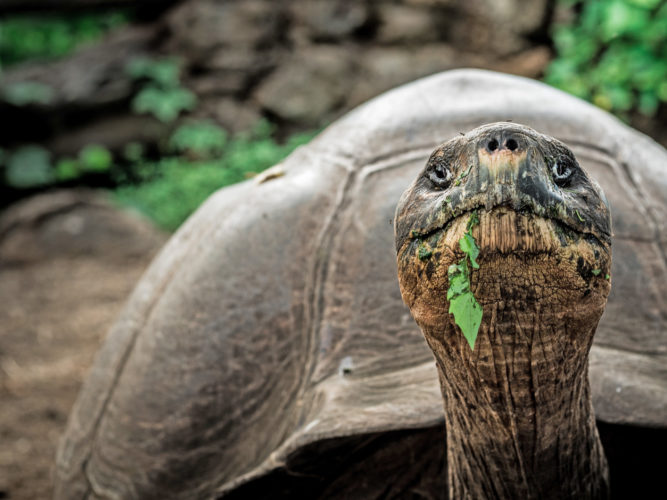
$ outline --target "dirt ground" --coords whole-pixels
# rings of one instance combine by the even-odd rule
[[[151,257],[165,240],[165,236],[140,219],[118,212],[92,194],[67,192],[42,197],[6,214],[0,221],[0,384],[0,499],[50,499],[55,449],[82,381],[101,341]],[[60,239],[69,236],[67,245]]]

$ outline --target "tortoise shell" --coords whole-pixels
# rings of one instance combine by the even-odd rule
[[[611,204],[614,229],[612,291],[590,355],[590,377],[596,416],[600,425],[619,424],[662,429],[667,425],[667,151],[598,108],[532,80],[475,70],[459,70],[435,75],[388,92],[347,114],[265,176],[218,191],[182,226],[150,266],[100,350],[72,412],[57,458],[56,498],[271,498],[287,496],[367,498],[442,495],[444,484],[443,408],[433,357],[401,299],[397,281],[392,220],[397,201],[435,147],[456,134],[493,121],[517,121],[566,142],[583,166],[602,186]]]

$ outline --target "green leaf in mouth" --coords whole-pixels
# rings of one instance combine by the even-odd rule
[[[455,322],[461,330],[471,349],[473,350],[481,322],[483,311],[473,294],[470,287],[470,277],[469,262],[473,269],[479,269],[479,265],[476,260],[479,255],[479,249],[474,238],[471,233],[472,228],[480,222],[476,210],[471,216],[467,226],[467,230],[459,241],[459,245],[465,256],[457,264],[453,264],[448,268],[449,286],[446,299],[450,301],[449,313],[453,314]]]

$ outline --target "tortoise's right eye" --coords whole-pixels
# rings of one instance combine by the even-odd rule
[[[434,161],[432,167],[428,171],[427,176],[432,183],[437,187],[441,189],[445,189],[451,184],[452,174],[447,164],[443,161]]]

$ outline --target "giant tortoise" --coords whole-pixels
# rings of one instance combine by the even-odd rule
[[[464,133],[491,121],[503,154],[517,154],[525,144],[505,140],[523,124],[563,142],[554,159],[544,157],[537,163],[561,176],[577,163],[599,182],[607,196],[613,221],[613,265],[589,252],[606,250],[588,245],[585,262],[566,268],[595,289],[578,303],[570,296],[557,321],[590,330],[601,312],[610,281],[614,284],[588,357],[566,358],[561,381],[534,376],[532,392],[568,394],[583,404],[572,411],[580,423],[589,419],[584,439],[599,456],[583,383],[568,389],[570,378],[580,380],[589,364],[590,388],[597,425],[610,466],[612,492],[648,493],[660,480],[661,466],[642,447],[664,445],[667,423],[667,175],[667,151],[595,107],[534,81],[477,70],[458,70],[429,77],[386,93],[346,115],[264,177],[218,191],[178,231],[149,268],[102,347],[74,407],[57,456],[55,495],[58,499],[123,498],[442,498],[448,494],[447,461],[473,463],[457,454],[487,452],[466,442],[461,425],[445,445],[445,421],[438,372],[454,348],[466,363],[478,360],[494,380],[506,383],[515,373],[490,370],[489,327],[482,322],[474,351],[448,326],[449,343],[440,340],[429,319],[448,317],[444,300],[418,299],[419,279],[447,283],[446,258],[439,267],[437,252],[459,259],[455,246],[443,251],[432,236],[444,228],[443,241],[454,242],[469,225],[440,219],[433,207],[405,201],[424,201],[421,183],[448,180],[453,196],[448,200],[437,192],[440,214],[452,215],[459,191],[469,185],[465,175],[434,172],[439,156],[431,152],[448,139],[463,147],[483,132]],[[583,226],[605,246],[604,200],[587,176],[580,174],[591,187],[576,204],[539,215],[559,222],[561,241],[572,243]],[[515,456],[527,463],[539,440],[491,439],[497,430],[476,400],[457,392],[463,385],[442,383],[446,409],[462,404],[487,446],[514,446]],[[524,323],[518,303],[536,304],[535,281],[514,282],[479,300],[486,316],[493,310],[518,332]],[[539,435],[567,436],[548,451],[553,461],[577,446],[582,436],[560,432],[549,418],[528,422]],[[522,392],[509,399],[507,389],[487,398],[490,405],[515,405],[516,437],[530,418],[520,412],[531,404]],[[393,220],[399,197],[417,177],[398,210],[396,232],[402,291],[436,356],[439,366],[402,299],[398,282]],[[535,216],[537,208],[517,206],[496,216],[528,231],[538,231],[519,221]],[[604,490],[604,459],[598,456],[592,474]],[[571,352],[566,342],[590,342],[590,334],[558,339],[563,352]],[[478,265],[486,267],[481,224],[470,229],[482,248]],[[526,378],[525,349],[518,344],[518,378]],[[561,273],[554,260],[542,264],[542,276]],[[489,275],[487,269],[471,279],[474,292]],[[502,470],[470,469],[468,480]],[[585,321],[572,316],[568,307],[585,312]],[[556,322],[545,306],[544,325]],[[504,492],[490,489],[486,496],[504,498]],[[455,368],[454,376],[466,377],[464,369]],[[497,265],[502,280],[512,278]]]

